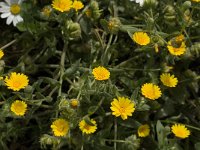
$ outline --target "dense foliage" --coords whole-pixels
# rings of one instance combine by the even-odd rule
[[[32,150],[40,149],[99,150],[157,150],[200,150],[200,99],[199,95],[200,51],[200,0],[142,0],[138,1],[122,0],[26,0],[1,0],[0,5],[1,16],[0,21],[0,50],[0,77],[0,149],[7,150],[27,149]]]

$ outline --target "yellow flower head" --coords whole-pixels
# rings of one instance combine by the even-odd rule
[[[90,134],[95,132],[97,128],[97,125],[95,120],[92,119],[90,120],[91,124],[89,124],[84,120],[83,119],[80,123],[79,121],[79,127],[82,132],[86,134]]]
[[[0,60],[4,55],[4,54],[3,50],[0,49]]]
[[[10,76],[8,76],[10,77],[6,76],[5,81],[6,86],[8,86],[8,89],[12,89],[14,91],[19,91],[20,89],[24,89],[28,84],[29,80],[27,76],[21,73],[20,75],[20,73],[12,72]]]
[[[146,45],[150,43],[150,38],[147,33],[143,32],[135,32],[132,36],[132,38],[137,44],[142,45]]]
[[[178,79],[173,75],[170,75],[170,73],[163,73],[160,77],[161,82],[166,86],[171,87],[176,87],[177,83],[178,83]]]
[[[160,90],[159,86],[155,85],[151,83],[147,83],[143,85],[141,89],[142,95],[143,95],[147,98],[151,99],[152,100],[159,99],[157,98],[161,97],[161,93],[162,94]]]
[[[130,99],[123,97],[118,97],[118,99],[113,99],[112,103],[111,101],[111,105],[110,109],[112,110],[112,115],[116,116],[117,117],[122,116],[120,117],[124,120],[128,118],[128,116],[132,116],[132,114],[135,110],[135,105]]]
[[[200,2],[200,0],[192,0],[190,1],[196,2]]]
[[[76,99],[71,99],[70,103],[71,107],[76,108],[78,107],[79,103],[80,102]]]
[[[94,76],[96,80],[105,80],[109,79],[110,75],[110,72],[105,68],[101,66],[94,68],[92,72],[92,73]]]
[[[53,0],[52,5],[53,8],[61,12],[68,11],[71,9],[72,5],[72,1],[70,0]]]
[[[184,126],[186,125],[176,124],[171,127],[172,132],[176,135],[175,136],[183,139],[188,137],[190,135],[190,131]]]
[[[168,50],[170,53],[171,54],[177,56],[184,54],[186,50],[186,47],[184,39],[184,34],[183,36],[182,34],[174,38],[169,41],[168,42],[168,47],[167,45]]]
[[[141,137],[145,137],[149,135],[150,133],[150,128],[148,124],[144,124],[146,125],[141,125],[138,129],[138,136]]]
[[[72,9],[73,8],[77,11],[83,8],[84,6],[82,2],[80,1],[75,0],[72,5]]]
[[[27,110],[27,104],[25,102],[18,100],[17,100],[11,104],[11,109],[10,107],[11,110],[14,114],[19,116],[23,116]]]
[[[68,133],[69,127],[69,122],[64,119],[59,119],[55,120],[51,125],[51,128],[55,136],[64,136]]]

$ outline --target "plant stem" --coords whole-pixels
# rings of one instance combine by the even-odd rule
[[[58,96],[61,96],[62,90],[63,77],[65,68],[65,60],[66,54],[68,43],[65,43],[64,46],[61,56],[60,65],[60,80],[59,81],[60,85],[58,93]]]
[[[114,150],[117,150],[117,141],[116,143],[117,137],[117,119],[115,117],[114,122]]]
[[[0,48],[0,49],[4,49],[8,47],[17,41],[17,39],[13,40]]]

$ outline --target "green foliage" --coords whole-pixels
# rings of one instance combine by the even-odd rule
[[[1,18],[0,23],[1,38],[0,46],[4,53],[0,61],[0,76],[4,78],[0,80],[0,150],[25,149],[33,150],[38,149],[103,150],[200,150],[200,99],[199,95],[200,51],[200,2],[180,0],[145,0],[143,7],[134,1],[126,0],[80,0],[84,5],[83,9],[76,11],[72,9],[66,12],[61,12],[53,8],[50,0],[28,0],[22,2],[20,14],[24,21],[19,23],[15,26],[8,26],[5,19]],[[128,97],[135,105],[135,112],[124,121],[119,117],[114,116],[110,108],[112,100],[120,96]],[[29,85],[19,91],[13,91],[7,88],[4,79],[12,72],[24,73],[29,79]],[[183,55],[177,56],[170,54],[167,47],[170,40],[174,39],[181,34],[184,35],[184,41],[186,45],[186,51]],[[62,117],[70,123],[69,132],[63,137],[55,137],[51,128],[52,121]],[[159,99],[153,101],[145,97],[140,90],[144,83],[154,83],[160,87],[162,95]],[[171,130],[171,126],[176,123],[185,124],[192,134],[186,139],[175,137]],[[17,116],[10,110],[11,104],[16,100],[23,100],[29,106],[24,116]],[[92,72],[94,67],[103,66],[110,71],[110,79],[103,81],[96,81]],[[160,80],[160,75],[165,72],[172,74],[179,80],[176,87],[165,87]],[[137,44],[132,38],[133,34],[139,31],[146,32],[150,38],[150,44],[143,46]],[[94,125],[89,119],[94,119],[97,123],[97,130],[91,134],[83,134],[79,127],[79,122],[84,119],[88,125]],[[151,134],[146,137],[138,137],[138,127],[143,124],[149,124]],[[70,103],[72,99],[78,99],[78,104],[75,108]]]

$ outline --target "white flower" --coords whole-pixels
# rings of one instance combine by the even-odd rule
[[[20,3],[21,5],[22,0],[5,0],[5,2],[0,2],[0,11],[2,14],[1,13],[1,18],[7,18],[6,23],[8,25],[10,25],[13,21],[13,25],[16,26],[16,24],[23,21],[23,19],[20,15],[21,9]]]
[[[140,4],[141,8],[143,5],[145,0],[129,0],[131,1],[135,1],[135,2]]]

